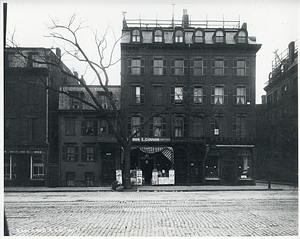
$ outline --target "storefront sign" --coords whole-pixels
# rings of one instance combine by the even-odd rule
[[[132,141],[135,142],[170,142],[170,138],[154,138],[142,137],[140,138],[133,138]]]
[[[42,154],[42,151],[36,151],[22,150],[5,150],[4,153],[17,154],[25,154],[23,153],[32,154]]]

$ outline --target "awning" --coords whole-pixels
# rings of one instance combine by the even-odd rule
[[[152,146],[147,147],[143,146],[133,146],[135,147],[131,147],[131,151],[132,150],[138,149],[137,148],[143,152],[148,154],[152,154],[160,152],[173,163],[174,163],[174,151],[172,147],[168,147]]]

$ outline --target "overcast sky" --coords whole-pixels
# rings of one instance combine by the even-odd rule
[[[126,12],[126,19],[148,19],[171,20],[173,12],[173,3],[175,20],[181,20],[183,9],[187,9],[187,12],[190,16],[190,20],[225,20],[247,22],[249,36],[255,36],[258,43],[263,44],[257,54],[256,91],[256,103],[261,103],[261,95],[265,93],[263,89],[268,79],[268,75],[272,68],[272,61],[275,57],[274,51],[276,50],[280,53],[286,49],[291,41],[297,40],[299,31],[298,24],[299,0],[264,0],[256,1],[230,0],[216,1],[212,0],[178,1],[161,0],[141,1],[118,1],[84,0],[70,1],[72,0],[48,1],[11,0],[2,2],[8,2],[8,14],[7,39],[15,32],[15,40],[20,46],[27,47],[56,47],[60,44],[51,38],[45,38],[49,31],[45,25],[51,23],[50,18],[61,21],[63,23],[67,22],[72,14],[78,13],[78,19],[85,19],[90,28],[100,33],[104,33],[108,25],[112,27],[117,37],[121,36],[123,12]],[[120,69],[119,64],[109,71],[111,78],[111,84],[120,84]],[[78,70],[79,74],[84,74],[84,68],[67,59],[65,62],[70,69]],[[91,46],[90,39],[86,35],[81,39],[83,44],[87,49]],[[85,78],[87,82],[94,82],[94,76],[87,74]],[[120,56],[119,45],[115,54],[115,60]]]

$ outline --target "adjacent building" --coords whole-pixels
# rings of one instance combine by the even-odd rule
[[[60,186],[96,186],[109,185],[116,180],[116,169],[120,168],[121,155],[120,151],[120,147],[116,140],[115,136],[111,133],[105,118],[94,108],[90,105],[95,105],[91,96],[83,86],[66,86],[61,88],[61,91],[69,93],[67,94],[61,93],[59,99],[59,142],[60,152],[59,156],[60,168],[59,172]],[[93,85],[88,88],[101,105],[113,122],[116,115],[112,108],[102,87]],[[117,109],[120,110],[120,86],[109,86],[108,88],[114,99]],[[83,103],[87,102],[91,104]]]
[[[260,162],[258,166],[264,170],[258,175],[262,178],[270,178],[270,180],[274,180],[282,182],[297,183],[298,179],[298,52],[297,41],[291,41],[287,49],[280,54],[276,53],[274,61],[272,63],[272,72],[270,72],[268,81],[265,87],[267,103],[259,107],[263,108],[258,112],[262,121],[258,122],[258,126],[264,128],[264,130],[258,130],[258,139],[260,140],[259,155]]]
[[[241,26],[239,22],[191,21],[185,10],[181,21],[171,21],[123,20],[121,51],[121,107],[124,120],[124,126],[128,131],[128,135],[135,133],[133,140],[131,154],[131,170],[141,169],[145,184],[233,184],[253,184],[255,177],[254,163],[256,158],[255,147],[255,88],[256,54],[262,45],[256,42],[256,38],[248,35],[246,22]]]
[[[49,62],[56,63],[66,71],[71,73],[65,65],[61,62],[60,49],[36,48],[5,48],[4,85],[4,180],[5,186],[57,186],[59,181],[58,166],[58,115],[57,113],[59,100],[57,91],[46,89],[49,87],[57,90],[61,85],[76,84],[73,80],[63,75],[58,67],[44,63],[42,62]]]

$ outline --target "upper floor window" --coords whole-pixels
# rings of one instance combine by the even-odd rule
[[[215,43],[224,43],[225,41],[224,42],[225,38],[225,33],[221,30],[217,30],[215,33],[214,37]]]
[[[171,74],[174,75],[186,75],[188,71],[188,61],[185,59],[172,59],[171,62]]]
[[[240,114],[235,114],[233,118],[233,132],[234,132],[236,137],[246,137],[246,115]]]
[[[144,136],[144,132],[142,128],[142,126],[144,123],[144,117],[143,117],[139,115],[135,115],[131,117],[128,117],[128,135],[134,135],[134,137],[142,137]]]
[[[217,136],[225,136],[226,134],[226,126],[227,126],[225,122],[225,118],[223,114],[217,114],[211,117],[211,129],[212,135]]]
[[[103,134],[107,134],[108,132],[108,126],[106,120],[102,119],[100,119],[99,122],[99,135]]]
[[[245,105],[249,100],[249,91],[248,87],[244,86],[237,86],[235,87],[234,88],[234,92],[233,96],[234,104],[239,105]]]
[[[173,119],[173,136],[176,137],[183,137],[187,135],[187,121],[186,117],[180,116],[175,116]]]
[[[193,103],[196,104],[204,104],[206,100],[206,96],[205,87],[201,86],[194,86],[193,89]]]
[[[166,135],[166,118],[164,117],[153,117],[153,119],[151,123],[150,124],[150,136],[153,137],[165,137]]]
[[[176,103],[174,104],[178,103],[177,104],[183,103],[183,94],[184,96],[183,87],[181,86],[174,86],[176,87],[171,87],[171,103]]]
[[[236,59],[232,62],[234,63],[233,68],[233,75],[238,76],[249,76],[250,74],[250,64],[249,60],[241,59]]]
[[[161,85],[154,85],[153,88],[153,104],[156,105],[162,105],[164,104],[163,97],[163,86]]]
[[[69,92],[70,98],[70,109],[81,109],[82,107],[82,103],[81,99],[83,98],[83,92]]]
[[[183,41],[183,31],[179,30],[178,29],[175,33],[174,40],[175,43],[182,43]]]
[[[161,30],[156,30],[154,33],[154,42],[163,42],[163,34]]]
[[[237,43],[247,43],[247,35],[245,31],[242,30],[238,32],[236,38]]]
[[[191,59],[190,62],[190,67],[191,75],[202,76],[202,75],[206,75],[207,73],[207,64],[205,59]]]
[[[166,71],[167,67],[166,60],[162,58],[155,58],[151,60],[150,61],[150,65],[151,73],[154,75],[166,75]]]
[[[91,120],[83,120],[82,123],[81,127],[82,131],[82,135],[97,135],[97,120],[89,119]]]
[[[143,104],[145,101],[145,93],[144,86],[140,85],[132,85],[131,88],[131,103],[134,104]]]
[[[82,152],[81,151],[82,157],[82,161],[95,161],[96,159],[96,154],[97,150],[96,146],[88,145],[90,146],[84,146],[81,148]]]
[[[106,92],[102,91],[100,93],[99,91],[97,95],[98,97],[99,103],[100,103],[103,109],[110,109],[111,107],[108,97],[106,94]]]
[[[203,31],[199,30],[197,30],[194,34],[194,42],[197,43],[204,43],[204,35]]]
[[[221,86],[212,86],[211,99],[211,103],[213,104],[222,105],[227,104],[228,97],[227,92],[227,87],[225,86],[219,85]]]
[[[133,75],[140,75],[144,74],[144,69],[145,63],[143,58],[131,58],[133,59],[128,59],[128,74]]]
[[[63,160],[70,161],[78,161],[78,146],[72,145],[67,145],[62,147],[62,156]]]
[[[132,33],[132,42],[141,42],[141,34],[139,30],[133,30]]]
[[[228,67],[227,60],[225,59],[215,59],[211,60],[211,70],[212,75],[221,76],[227,75],[228,71]]]

